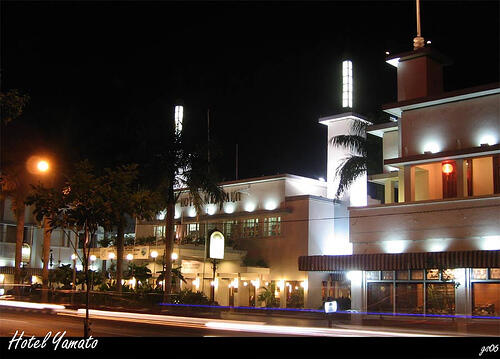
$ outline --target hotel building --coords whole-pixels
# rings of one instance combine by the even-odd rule
[[[383,138],[384,173],[369,176],[368,181],[385,186],[385,198],[382,204],[349,207],[349,241],[353,247],[353,255],[304,256],[299,258],[299,269],[307,273],[345,273],[351,290],[352,309],[364,312],[374,312],[500,316],[500,88],[499,83],[449,92],[443,92],[442,68],[450,63],[447,58],[432,48],[420,47],[413,51],[387,57],[387,62],[397,69],[397,102],[385,105],[381,108],[395,118],[394,122],[368,126],[367,133]],[[332,288],[346,285],[344,280],[332,280],[327,284]]]

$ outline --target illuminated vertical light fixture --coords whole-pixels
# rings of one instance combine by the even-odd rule
[[[183,111],[183,106],[179,105],[177,105],[174,110],[175,128],[176,133],[178,133],[182,132]]]
[[[342,64],[342,76],[343,80],[342,81],[343,85],[342,94],[342,107],[346,107],[353,108],[353,83],[352,64],[352,60],[345,60]]]

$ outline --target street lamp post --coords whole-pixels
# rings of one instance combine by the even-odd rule
[[[48,302],[48,265],[51,233],[50,228],[49,220],[46,216],[43,219],[43,251],[42,253],[43,257],[42,280],[42,302]],[[48,161],[44,159],[38,158],[36,165],[35,173],[43,176],[49,179],[49,175],[51,171],[51,167]]]
[[[153,278],[153,284],[155,279],[155,277],[154,276],[156,272],[156,259],[158,255],[158,253],[155,249],[154,251],[152,251],[150,255],[152,255],[150,256],[154,259],[154,263]]]

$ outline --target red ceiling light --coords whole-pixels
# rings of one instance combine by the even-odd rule
[[[453,172],[454,170],[454,166],[450,163],[444,163],[442,166],[442,172],[445,174],[449,174]]]

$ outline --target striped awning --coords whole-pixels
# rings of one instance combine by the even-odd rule
[[[500,268],[500,250],[493,251],[466,251],[444,252],[405,253],[393,254],[382,253],[372,254],[337,255],[313,256],[300,256],[298,260],[299,270],[304,271],[322,271],[351,270],[405,270],[410,269],[457,268]]]

